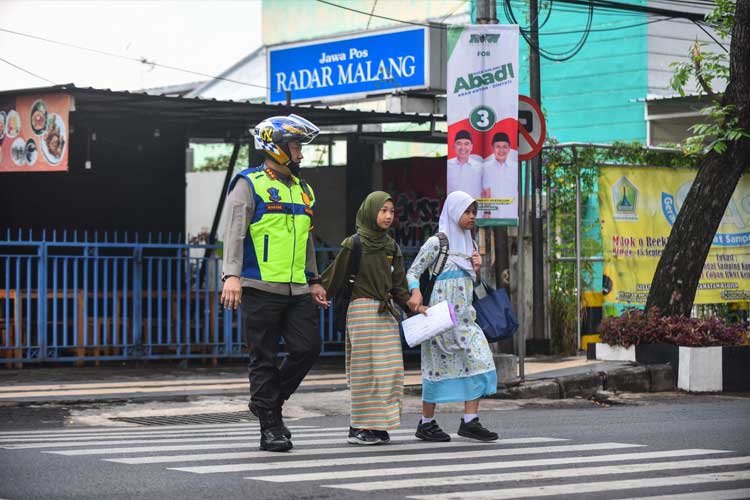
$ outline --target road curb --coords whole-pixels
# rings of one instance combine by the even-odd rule
[[[499,386],[496,394],[488,397],[495,399],[555,399],[580,398],[590,399],[602,391],[615,393],[620,392],[638,393],[643,392],[662,392],[674,390],[673,370],[670,364],[662,365],[637,365],[618,368],[611,370],[568,375],[552,378],[529,381],[515,385]],[[404,387],[404,393],[410,395],[421,395],[421,385],[412,385]]]

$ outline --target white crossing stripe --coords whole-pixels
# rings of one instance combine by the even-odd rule
[[[466,491],[409,496],[407,498],[419,500],[501,500],[571,494],[572,495],[579,495],[583,493],[664,487],[668,486],[672,487],[705,483],[729,482],[750,480],[750,471],[732,471],[724,472],[662,477],[658,478],[641,478],[625,480],[563,484],[517,488],[509,488],[475,491]]]
[[[411,475],[441,473],[447,473],[451,474],[463,471],[493,470],[513,468],[540,467],[544,466],[586,463],[602,463],[620,461],[647,460],[665,458],[673,458],[730,453],[724,450],[700,449],[686,449],[680,450],[649,452],[635,452],[619,454],[578,456],[547,459],[521,460],[506,462],[487,462],[461,463],[446,465],[375,469],[347,470],[317,473],[287,474],[246,477],[245,479],[282,483],[308,481],[325,481],[329,480],[384,476],[389,477],[401,475]]]
[[[750,489],[733,489],[731,490],[720,490],[704,491],[692,493],[665,495],[642,497],[635,497],[619,500],[745,500],[750,498]]]
[[[213,429],[220,429],[236,427],[241,428],[250,425],[259,425],[254,421],[253,422],[243,423],[210,424],[212,425],[202,424],[179,425],[169,426],[156,426],[148,428],[138,425],[134,425],[111,427],[95,427],[89,428],[81,427],[56,430],[40,430],[10,431],[0,432],[0,437],[15,436],[48,435],[59,435],[63,436],[68,435],[108,433],[119,431],[123,431],[132,430],[136,431],[156,429],[163,430]]]
[[[205,450],[258,448],[257,434],[250,442],[243,441],[235,442],[219,442],[204,444],[146,446],[107,448],[90,448],[66,450],[43,451],[43,453],[71,456],[79,456],[136,453],[147,453],[177,451],[190,451]],[[340,444],[345,441],[345,436],[337,433],[337,437],[317,439],[303,439],[293,436],[294,446],[305,445],[317,445]],[[417,440],[412,436],[397,436],[393,435],[391,441],[408,440]],[[403,430],[389,432],[412,432]],[[309,434],[304,438],[310,438]]]
[[[457,446],[455,442],[426,443],[421,442],[410,444],[367,446],[355,446],[328,448],[313,448],[297,449],[295,443],[295,448],[289,453],[295,457],[315,455],[351,454],[385,452],[400,452],[414,450],[423,450],[427,451],[432,449]],[[103,459],[111,462],[132,464],[170,463],[204,461],[246,459],[253,458],[269,458],[268,452],[262,451],[255,452],[244,452],[156,456],[135,457],[111,459]],[[520,444],[559,441],[568,441],[564,439],[552,438],[517,438],[497,441],[491,444]],[[486,447],[491,443],[473,442],[461,442],[459,446],[468,447],[476,447],[481,446]],[[409,436],[391,437],[391,441],[417,440]],[[343,439],[339,439],[337,443],[342,443]]]
[[[694,468],[733,466],[750,464],[750,457],[731,457],[726,458],[664,462],[614,465],[610,466],[578,467],[527,472],[514,472],[510,473],[454,476],[378,481],[330,485],[322,485],[326,487],[358,491],[371,491],[409,488],[466,485],[512,481],[535,480],[589,476],[624,474],[657,471],[680,470]]]
[[[223,472],[251,471],[315,467],[342,466],[379,463],[404,462],[430,460],[450,460],[473,459],[478,458],[477,451],[464,451],[466,452],[416,454],[357,457],[347,457],[319,460],[293,460],[294,456],[291,452],[280,457],[288,457],[288,461],[252,464],[229,464],[225,465],[170,468],[174,470],[203,474]],[[496,449],[488,448],[482,451],[480,457],[485,458],[492,456],[513,456],[529,454],[574,452],[575,451],[606,450],[620,448],[628,448],[643,447],[644,445],[617,443],[597,443],[582,445],[566,445],[522,448]],[[425,447],[426,451],[429,451],[429,447]]]
[[[241,434],[254,431],[259,431],[259,426],[255,425],[250,425],[243,429],[235,428],[223,430],[218,429],[202,431],[195,430],[175,431],[161,431],[145,432],[141,431],[130,433],[121,433],[92,435],[70,436],[60,437],[0,438],[0,446],[4,446],[9,443],[59,442],[75,439],[103,439],[149,437],[201,437],[219,435],[230,435]],[[314,429],[299,427],[289,427],[295,436],[313,432],[320,432],[322,429]],[[328,430],[337,430],[341,432],[349,429],[343,427],[338,429],[325,429]]]
[[[78,450],[48,451],[43,451],[43,453],[71,456],[100,455],[135,453],[158,453],[172,451],[190,451],[205,450],[258,448],[258,441],[250,443],[219,443],[188,445],[133,447],[109,448],[95,448]],[[344,444],[345,437],[339,436],[334,438],[300,440],[293,437],[296,449],[291,454],[295,454],[299,446],[326,445]],[[551,438],[522,438],[507,440],[512,441],[541,442],[566,441],[565,439]],[[390,437],[392,442],[401,441],[418,441],[414,436],[394,436]],[[468,443],[471,441],[457,441],[453,443]],[[272,456],[279,457],[276,453]],[[485,447],[488,443],[482,443]],[[351,446],[345,449],[352,449]]]
[[[240,434],[259,430],[259,426],[249,426],[245,429],[234,429],[210,431],[179,431],[144,433],[124,433],[97,435],[65,436],[66,437],[38,437],[24,438],[20,437],[14,438],[0,438],[0,446],[6,446],[12,444],[49,442],[70,442],[74,440],[109,439],[136,438],[150,438],[161,437],[165,438],[170,437],[174,438],[183,437],[198,437],[218,435],[227,435]]]
[[[85,446],[106,445],[145,444],[193,443],[234,440],[243,436],[252,437],[258,437],[259,433],[255,430],[251,430],[227,436],[205,437],[195,438],[191,437],[160,439],[143,439],[119,440],[105,441],[107,440],[87,441],[43,442],[39,443],[1,445],[0,448],[7,449],[36,449],[61,448]],[[331,431],[327,431],[321,432],[317,429],[307,431],[303,431],[304,437],[321,437],[333,435]],[[390,432],[409,433],[413,431],[404,429]]]

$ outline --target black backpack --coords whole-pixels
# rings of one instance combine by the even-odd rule
[[[354,234],[352,238],[352,256],[349,263],[348,275],[343,286],[336,292],[333,298],[333,313],[334,317],[333,322],[334,330],[340,332],[345,332],[346,326],[346,319],[349,305],[351,301],[353,286],[359,271],[361,256],[361,240],[359,234]],[[398,246],[394,240],[393,253],[396,257]]]
[[[440,251],[434,264],[430,266],[424,271],[420,277],[420,289],[423,299],[423,305],[428,306],[437,276],[441,274],[447,262],[448,258],[449,244],[447,235],[441,232],[434,234],[439,238]]]

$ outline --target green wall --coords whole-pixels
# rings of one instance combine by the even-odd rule
[[[573,58],[562,63],[541,59],[542,106],[546,116],[548,135],[562,142],[584,142],[609,143],[616,140],[646,142],[645,101],[647,90],[647,28],[645,15],[634,13],[606,12],[595,8],[590,34],[582,50]],[[585,28],[588,16],[585,6],[570,5],[554,2],[549,20],[540,28],[540,47],[553,52],[565,52],[576,44]],[[528,94],[529,47],[525,40],[520,39],[521,93]],[[526,28],[528,21],[526,1],[513,0],[511,4],[517,20]],[[504,1],[497,1],[497,14],[501,24],[510,23],[504,12]],[[476,0],[472,0],[472,18],[476,19]],[[544,21],[548,11],[545,7],[540,14],[540,23]],[[645,5],[645,0],[631,0],[626,3]],[[611,28],[638,25],[624,29]],[[547,6],[547,2],[540,0],[540,5]],[[569,32],[564,34],[543,34]]]

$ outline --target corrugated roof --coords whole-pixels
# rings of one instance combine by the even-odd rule
[[[88,87],[76,87],[73,83],[53,86],[0,92],[0,96],[6,96],[26,94],[68,93],[75,97],[75,111],[78,115],[102,120],[135,119],[145,119],[152,118],[161,122],[171,122],[185,126],[190,137],[217,138],[241,137],[248,128],[269,116],[297,113],[321,127],[392,123],[422,123],[447,120],[445,115],[410,113],[397,113],[341,109],[308,105],[287,106],[282,104],[251,103],[238,101],[152,95],[140,92],[118,91]]]

